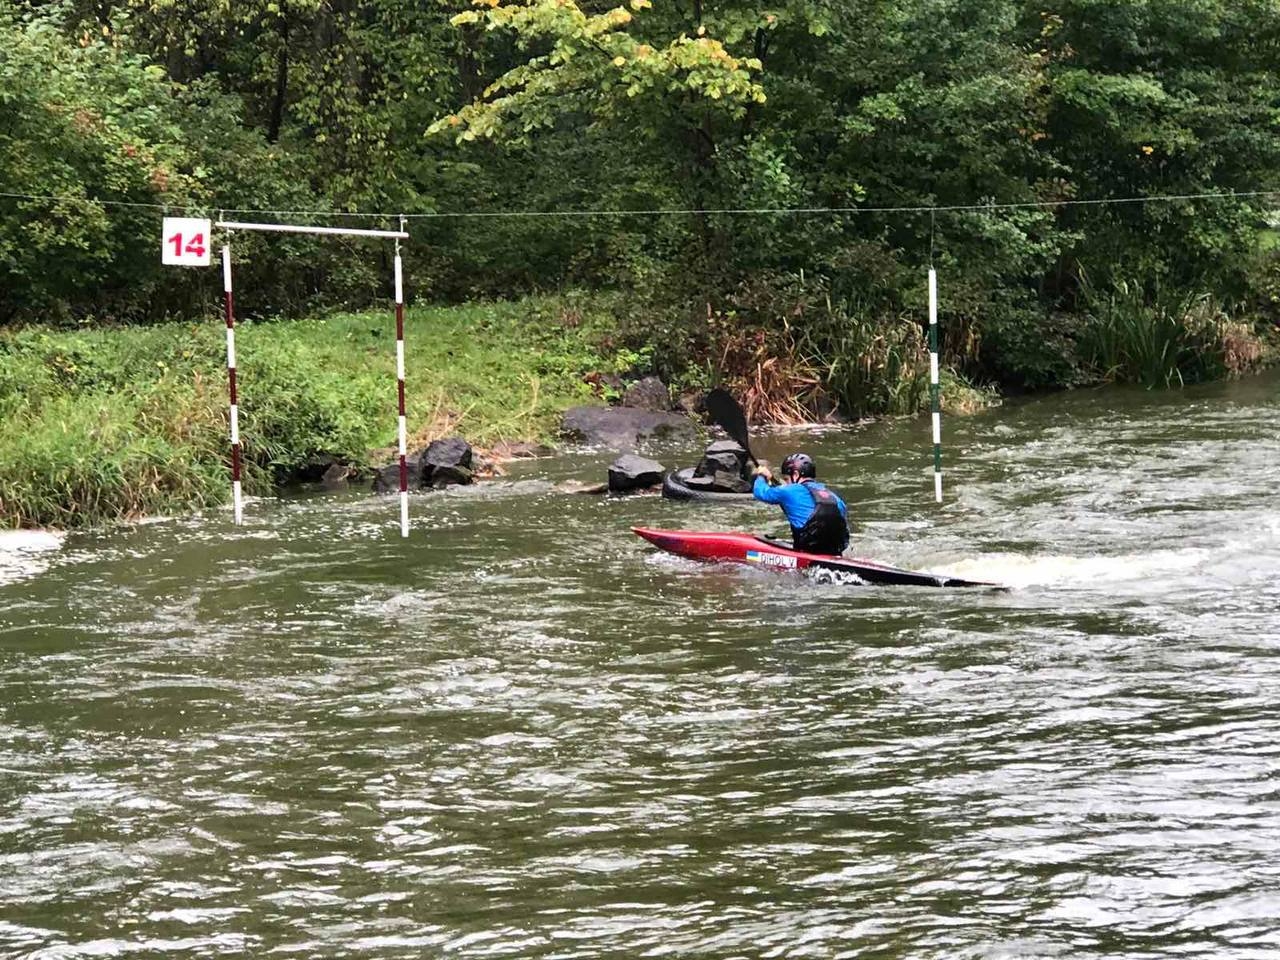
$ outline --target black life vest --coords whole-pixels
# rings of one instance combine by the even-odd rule
[[[834,555],[842,553],[848,546],[850,535],[846,519],[840,510],[835,496],[827,489],[815,486],[805,480],[801,482],[814,500],[815,510],[802,527],[792,527],[794,548],[804,552]]]

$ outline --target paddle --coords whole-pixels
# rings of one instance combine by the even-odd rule
[[[704,399],[704,405],[710,419],[722,427],[730,437],[742,447],[753,464],[759,467],[759,462],[750,449],[746,416],[740,404],[726,391],[721,388],[714,388],[707,393]]]

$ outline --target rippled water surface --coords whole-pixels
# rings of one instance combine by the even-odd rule
[[[946,423],[947,503],[933,505],[927,419],[758,439],[770,459],[803,445],[855,508],[855,552],[897,564],[1003,580],[1009,593],[821,586],[762,571],[695,565],[659,554],[628,532],[630,524],[781,532],[781,516],[763,505],[710,506],[557,494],[556,481],[600,478],[611,455],[582,454],[518,465],[506,480],[413,498],[413,536],[400,539],[395,502],[358,493],[251,502],[241,529],[222,511],[93,534],[0,537],[0,956],[723,957],[1280,957],[1280,378],[1172,393],[1109,390],[1053,396]],[[669,466],[693,463],[694,448],[661,452]]]

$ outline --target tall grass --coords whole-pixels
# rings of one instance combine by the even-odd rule
[[[799,285],[778,290],[753,289],[746,316],[713,314],[707,318],[712,357],[718,374],[741,400],[752,422],[790,423],[813,419],[815,414],[833,410],[849,418],[912,414],[928,409],[930,401],[930,361],[925,329],[916,316],[900,316],[852,301],[838,301],[819,286],[817,297]],[[942,369],[944,409],[963,414],[995,403],[995,392],[974,386],[958,372]]]
[[[929,395],[929,352],[923,328],[918,319],[886,316],[862,310],[833,305],[828,299],[825,310],[808,315],[799,344],[821,369],[824,382],[840,410],[849,416],[896,415],[913,413],[927,407]]]
[[[1077,342],[1082,363],[1100,380],[1136,383],[1152,388],[1178,386],[1244,373],[1258,366],[1263,356],[1262,342],[1250,325],[1231,318],[1209,295],[1147,289],[1137,281],[1118,280],[1106,292],[1085,287],[1087,318]]]
[[[75,527],[223,502],[229,495],[225,338],[220,322],[73,332],[30,329],[0,335],[0,525]],[[475,443],[550,437],[559,411],[590,396],[582,375],[610,364],[594,346],[609,317],[578,309],[566,324],[564,303],[552,297],[516,302],[408,310],[406,318],[406,402],[412,436],[417,444],[457,431]],[[329,457],[363,468],[381,460],[397,433],[394,323],[388,310],[303,321],[244,324],[237,329],[238,378],[246,492],[264,494]]]

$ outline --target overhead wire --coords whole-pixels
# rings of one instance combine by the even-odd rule
[[[392,213],[310,209],[303,210],[235,208],[112,200],[80,196],[39,195],[14,192],[0,192],[0,198],[61,203],[93,203],[105,207],[148,209],[169,213],[218,211],[220,215],[249,215],[282,218],[345,218],[403,220],[523,218],[645,217],[668,216],[795,216],[946,213],[1058,208],[1074,206],[1099,206],[1187,201],[1231,200],[1280,197],[1280,191],[1259,190],[1129,196],[1124,197],[941,204],[845,206],[681,208],[518,210],[472,211],[427,211],[415,213]]]

